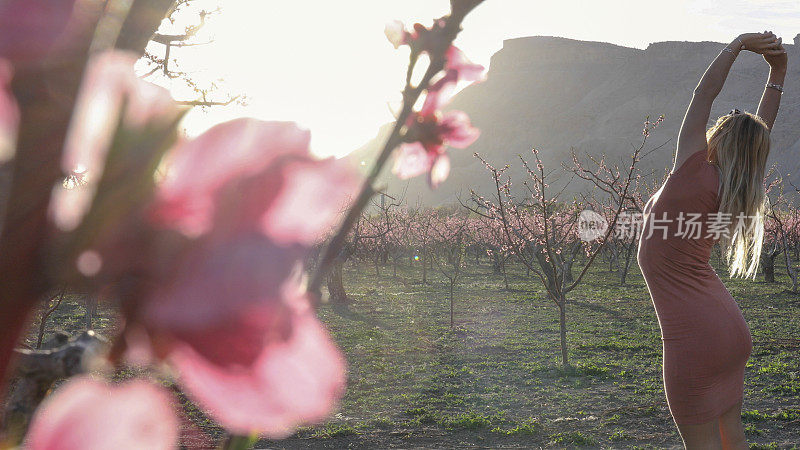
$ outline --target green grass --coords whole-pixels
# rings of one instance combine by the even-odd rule
[[[568,298],[568,342],[572,368],[565,370],[560,365],[558,312],[535,279],[513,264],[509,270],[510,290],[504,290],[502,276],[493,274],[485,259],[477,267],[472,257],[455,292],[455,329],[449,328],[449,307],[445,280],[429,270],[429,284],[422,285],[420,264],[401,266],[395,279],[389,266],[378,277],[369,263],[345,268],[345,285],[354,302],[346,306],[324,304],[318,312],[348,360],[348,388],[337,413],[328,423],[303,429],[285,441],[260,443],[271,448],[422,447],[517,447],[664,448],[680,446],[681,442],[666,405],[662,384],[660,332],[648,291],[635,264],[624,287],[601,260]],[[748,427],[748,440],[759,448],[788,448],[800,441],[800,360],[800,296],[786,292],[787,278],[778,272],[778,284],[729,279],[720,271],[723,280],[739,302],[752,333],[755,346],[746,371],[743,420]],[[50,320],[66,330],[81,322],[82,307],[66,304]],[[113,326],[110,314],[102,317],[104,326]]]

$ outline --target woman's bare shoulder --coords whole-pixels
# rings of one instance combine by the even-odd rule
[[[694,157],[699,157],[702,153],[708,149],[703,148],[690,153],[680,151],[676,152],[675,162],[671,173],[675,173],[682,169],[687,161],[688,161]]]

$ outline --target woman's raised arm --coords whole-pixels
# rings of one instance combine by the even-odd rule
[[[787,68],[788,57],[785,49],[781,44],[779,52],[767,52],[762,55],[770,67],[769,75],[757,111],[757,115],[763,119],[771,131],[777,116],[783,90],[783,86]],[[779,38],[778,42],[782,41]]]
[[[682,123],[678,138],[674,170],[677,170],[688,157],[707,146],[706,131],[713,101],[721,91],[733,63],[742,49],[763,53],[769,49],[774,49],[778,40],[772,32],[763,33],[746,33],[738,36],[733,40],[720,52],[707,69],[693,92],[693,96]]]

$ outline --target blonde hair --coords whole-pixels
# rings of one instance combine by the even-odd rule
[[[720,242],[723,246],[729,268],[730,277],[739,276],[746,278],[755,278],[759,263],[764,231],[764,221],[767,205],[764,183],[766,162],[770,149],[770,129],[761,117],[748,112],[740,113],[736,110],[727,115],[719,117],[715,124],[706,133],[708,144],[708,160],[720,167],[722,184],[719,197],[720,201],[719,212],[728,214],[731,222],[728,229],[728,236],[722,235]]]

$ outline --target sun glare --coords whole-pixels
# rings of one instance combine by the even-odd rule
[[[295,121],[312,132],[312,151],[319,156],[342,156],[360,147],[376,136],[380,126],[393,120],[392,112],[399,103],[407,51],[393,49],[383,35],[384,24],[397,19],[409,24],[418,21],[426,23],[448,11],[449,1],[411,0],[400,2],[343,1],[339,2],[295,1],[290,2],[195,0],[194,7],[168,28],[180,33],[186,25],[197,23],[199,10],[220,11],[210,16],[195,40],[211,44],[177,49],[173,53],[178,69],[190,73],[193,80],[206,85],[214,82],[221,97],[245,95],[246,105],[234,104],[222,107],[196,108],[184,119],[187,135],[197,135],[214,124],[237,117],[249,116],[267,120]],[[719,26],[727,21],[722,11],[710,9],[705,1],[685,0],[655,7],[661,20],[654,21],[653,11],[643,10],[636,1],[626,0],[613,9],[597,2],[574,0],[557,5],[506,1],[485,3],[468,20],[456,43],[476,62],[488,67],[490,56],[502,47],[504,39],[534,35],[561,36],[576,39],[602,41],[644,49],[651,42],[665,40],[725,40],[732,31],[730,27]],[[154,82],[168,86],[178,100],[193,100],[196,94],[178,81],[163,78]],[[758,27],[762,24],[754,18],[740,27]],[[570,9],[570,15],[562,14],[562,9]],[[617,13],[622,10],[628,11],[623,17]]]

